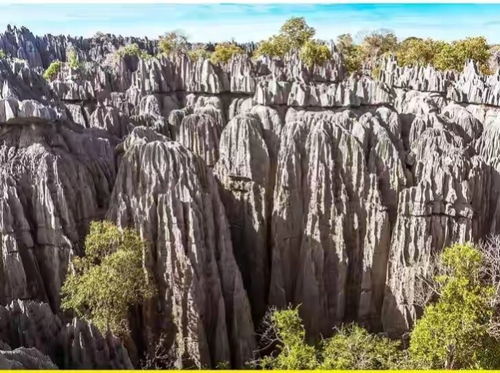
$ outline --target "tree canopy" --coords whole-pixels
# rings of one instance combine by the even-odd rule
[[[85,252],[83,257],[77,257],[72,260],[73,272],[69,273],[62,287],[62,309],[67,310],[72,310],[77,316],[85,318],[92,322],[103,332],[110,330],[117,335],[123,335],[128,333],[127,315],[131,306],[139,304],[153,295],[154,289],[143,267],[143,254],[146,244],[134,230],[130,229],[121,230],[111,222],[93,222],[90,227],[90,231],[85,240]]]

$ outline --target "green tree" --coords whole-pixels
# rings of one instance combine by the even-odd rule
[[[281,34],[285,36],[288,40],[292,48],[297,49],[301,47],[309,40],[315,35],[315,29],[308,25],[303,17],[292,17],[283,24],[280,29]]]
[[[215,46],[215,51],[211,55],[211,61],[214,63],[225,63],[229,61],[232,57],[238,54],[243,54],[244,50],[235,44],[231,42],[227,42],[225,43],[220,43]]]
[[[317,65],[321,65],[329,59],[331,58],[331,52],[329,48],[325,45],[317,41],[313,40],[309,40],[301,47],[299,55],[302,61],[310,68],[311,68]]]
[[[168,32],[163,36],[160,37],[158,45],[159,49],[161,53],[168,54],[178,52],[186,52],[188,48],[188,38],[183,32],[179,30]]]
[[[199,59],[210,59],[211,55],[211,52],[203,48],[199,48],[195,49],[187,51],[187,54],[190,59],[194,61],[198,60]]]
[[[408,38],[401,42],[396,53],[398,64],[405,66],[412,66],[433,64],[436,56],[446,44],[445,42],[432,40],[433,39],[425,39],[415,38]]]
[[[349,34],[343,34],[337,37],[337,46],[339,50],[342,54],[344,58],[344,62],[347,70],[350,73],[356,72],[361,70],[363,61],[363,51],[361,46],[355,44],[351,35]]]
[[[488,327],[494,313],[493,298],[495,292],[493,287],[481,281],[482,256],[478,249],[469,244],[457,244],[444,250],[441,256],[443,273],[435,278],[439,289],[440,296],[438,302],[425,308],[423,317],[417,322],[411,336],[409,351],[412,360],[419,367],[430,369],[494,369],[500,367],[500,346],[497,340],[489,335]]]
[[[70,48],[67,54],[67,61],[71,69],[78,70],[81,68],[81,63],[80,63],[78,55],[75,49],[74,48]]]
[[[404,358],[404,354],[400,349],[400,345],[399,341],[393,341],[385,337],[374,335],[359,326],[354,324],[340,328],[334,336],[328,339],[324,340],[323,344],[321,369],[348,370],[361,370],[397,369]]]
[[[283,57],[284,55],[292,50],[297,50],[304,46],[306,42],[310,41],[315,34],[315,29],[308,25],[303,17],[292,17],[283,24],[280,29],[280,33],[272,36],[268,39],[260,42],[255,52],[254,51],[255,56]]]
[[[316,369],[319,364],[315,347],[308,345],[305,341],[305,330],[297,308],[282,310],[273,312],[270,317],[271,326],[274,330],[278,343],[277,352],[274,356],[268,356],[263,358],[259,361],[259,365],[264,369],[283,370]]]
[[[146,245],[135,231],[131,229],[121,230],[110,222],[91,222],[90,230],[85,240],[85,256],[73,258],[74,272],[69,273],[62,287],[62,309],[67,310],[73,310],[76,315],[87,319],[94,323],[102,332],[109,330],[115,334],[122,336],[127,335],[128,331],[127,315],[131,306],[139,304],[144,300],[151,297],[154,291],[149,279],[143,267],[143,255]]]
[[[488,60],[490,56],[490,51],[486,39],[483,37],[473,37],[462,40],[455,41],[451,43],[446,43],[439,51],[436,55],[434,61],[434,65],[437,69],[444,70],[452,70],[461,71],[465,65],[466,61],[470,59],[474,60],[478,63],[479,67],[483,73],[490,73],[488,66]]]
[[[258,360],[259,366],[266,369],[294,370],[299,369],[393,369],[401,366],[401,362],[405,361],[405,355],[399,348],[399,342],[392,341],[388,338],[370,334],[364,329],[355,325],[351,325],[340,328],[333,337],[326,339],[315,345],[306,344],[306,334],[297,307],[273,312],[270,317],[271,332],[266,331],[266,344],[273,340],[278,341],[277,349],[275,353]],[[274,339],[268,335],[275,336]]]
[[[396,52],[398,45],[397,38],[394,33],[388,30],[381,29],[373,32],[367,35],[362,42],[362,46],[364,53],[367,58],[377,58],[383,55]]]
[[[0,49],[0,59],[2,59],[6,58],[6,54],[5,51]]]
[[[61,69],[62,63],[58,60],[54,60],[48,67],[43,74],[43,77],[47,80],[51,80],[55,79],[55,78]]]
[[[134,56],[139,58],[146,59],[153,57],[150,55],[145,51],[141,49],[140,48],[137,43],[132,43],[125,46],[120,47],[115,53],[115,55],[121,58],[128,56]]]

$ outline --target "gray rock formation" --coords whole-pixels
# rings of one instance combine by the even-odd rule
[[[119,340],[110,334],[104,336],[93,326],[81,320],[73,319],[71,323],[65,325],[59,317],[52,312],[48,304],[17,300],[5,307],[0,306],[0,340],[15,350],[8,352],[0,352],[0,365],[3,359],[12,361],[13,367],[18,363],[29,369],[39,368],[52,369],[54,362],[59,368],[70,369],[131,369],[132,367],[127,351]]]
[[[166,333],[170,347],[175,351],[176,367],[213,367],[218,362],[230,362],[233,366],[240,367],[251,357],[254,346],[253,326],[250,314],[250,308],[233,252],[229,228],[214,176],[201,159],[181,145],[145,128],[137,127],[123,145],[124,153],[117,176],[107,216],[121,226],[134,226],[147,241],[152,243],[150,251],[146,253],[146,267],[152,274],[158,288],[158,297],[143,307],[144,339],[151,340],[158,337],[160,333]]]
[[[295,53],[280,59],[252,59],[242,54],[221,65],[202,59],[194,61],[182,54],[149,58],[112,56],[113,51],[132,42],[156,56],[157,41],[101,35],[86,39],[60,36],[35,36],[26,29],[9,27],[0,37],[0,47],[9,57],[0,60],[0,229],[2,256],[0,260],[0,304],[23,304],[0,311],[0,322],[16,324],[22,313],[23,340],[0,338],[14,350],[0,345],[0,365],[32,367],[51,365],[45,354],[59,367],[102,366],[107,356],[123,349],[80,321],[63,327],[60,315],[40,311],[48,321],[38,331],[38,312],[18,299],[45,301],[58,314],[59,292],[71,256],[79,252],[90,221],[106,216],[122,226],[134,226],[151,245],[145,256],[145,269],[151,273],[159,289],[158,295],[132,315],[136,348],[139,352],[162,338],[179,367],[214,367],[220,361],[240,368],[251,356],[255,344],[254,327],[269,305],[299,304],[310,339],[331,333],[334,325],[354,320],[397,337],[409,329],[421,312],[416,300],[421,277],[431,270],[434,258],[446,246],[456,241],[477,240],[500,229],[500,75],[483,76],[472,61],[460,72],[440,72],[431,67],[401,67],[393,57],[383,60],[379,81],[367,76],[348,76],[340,53],[332,46],[332,59],[309,70]],[[44,333],[54,324],[63,335],[84,338],[69,349],[61,347],[68,360],[57,358]],[[65,62],[68,48],[75,49],[84,67],[74,70],[65,64],[52,82],[42,79],[42,72],[55,58]],[[124,353],[120,352],[112,367],[128,367]]]

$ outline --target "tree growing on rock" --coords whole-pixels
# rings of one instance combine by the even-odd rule
[[[316,65],[321,65],[325,62],[331,58],[331,52],[327,45],[317,41],[313,40],[308,40],[300,49],[299,55],[302,61],[310,68],[314,67]]]
[[[180,30],[177,30],[169,32],[159,38],[158,47],[161,53],[166,54],[181,52],[185,53],[188,49],[188,38],[186,34]]]
[[[421,368],[434,369],[494,369],[500,367],[500,343],[490,332],[490,327],[495,311],[494,304],[495,288],[490,284],[484,283],[482,274],[483,262],[483,257],[480,251],[470,244],[457,244],[445,249],[441,257],[442,267],[441,274],[436,277],[436,291],[440,297],[437,303],[429,305],[425,308],[423,316],[416,324],[411,336],[409,352],[414,365]]]
[[[354,43],[351,34],[343,34],[338,36],[336,44],[343,56],[346,68],[349,73],[353,73],[361,70],[363,61],[363,52],[361,46]]]
[[[279,34],[271,36],[270,38],[259,43],[257,50],[255,51],[255,55],[258,56],[282,57],[287,53],[293,50],[298,50],[303,47],[306,43],[312,39],[315,34],[315,29],[307,24],[303,17],[293,17],[289,19],[281,26]]]
[[[57,75],[61,69],[62,65],[61,61],[57,60],[54,60],[48,67],[45,71],[44,70],[43,77],[47,80],[54,80]]]
[[[399,342],[391,340],[385,337],[373,335],[359,326],[353,325],[342,327],[330,338],[324,339],[312,346],[306,342],[306,332],[298,312],[298,308],[290,308],[283,310],[275,310],[267,315],[268,325],[263,334],[266,345],[276,344],[277,348],[274,352],[258,361],[258,366],[267,369],[391,369],[399,367],[401,362],[405,360],[404,353],[400,351]]]
[[[470,59],[476,61],[481,71],[487,74],[491,73],[488,67],[488,60],[490,57],[490,51],[486,39],[483,37],[472,37],[461,40],[455,41],[451,43],[446,43],[435,56],[433,64],[437,69],[444,70],[450,70],[461,71],[464,67],[465,63]]]
[[[154,289],[148,276],[143,267],[143,252],[147,245],[134,230],[130,229],[121,230],[111,222],[93,222],[90,227],[90,231],[85,240],[85,256],[73,258],[72,262],[73,272],[69,273],[62,287],[62,309],[71,310],[79,317],[85,318],[93,323],[103,332],[110,331],[119,336],[126,336],[129,331],[127,317],[130,307],[139,304],[154,295]]]
[[[211,61],[214,63],[226,63],[231,60],[232,57],[239,54],[243,54],[244,50],[233,42],[228,42],[224,43],[216,44],[214,52],[211,55]]]
[[[120,58],[127,57],[136,57],[144,59],[147,59],[153,57],[145,51],[140,48],[138,44],[134,43],[132,43],[125,46],[120,47],[115,53],[115,57],[116,56]]]

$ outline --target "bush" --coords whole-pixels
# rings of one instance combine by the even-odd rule
[[[232,57],[238,54],[243,54],[244,50],[238,46],[233,43],[222,43],[215,46],[215,51],[211,55],[211,61],[214,63],[225,63],[229,61]]]
[[[437,303],[426,307],[422,318],[418,320],[411,334],[409,351],[412,360],[420,367],[430,369],[495,369],[500,367],[500,346],[497,340],[489,335],[488,329],[494,312],[493,299],[496,290],[490,285],[482,283],[481,278],[482,256],[478,249],[469,244],[458,244],[448,248],[442,253],[441,258],[443,269],[436,280],[440,297]]]
[[[130,307],[139,304],[154,294],[153,288],[143,268],[143,255],[146,245],[135,231],[128,229],[121,230],[110,222],[93,222],[90,227],[90,231],[85,240],[85,256],[73,259],[74,272],[68,275],[62,287],[62,309],[67,310],[73,310],[76,315],[87,319],[93,323],[103,332],[110,330],[115,334],[122,336],[128,333],[127,315]]]
[[[344,370],[351,369],[361,370],[397,369],[402,360],[404,360],[403,353],[399,350],[400,345],[399,341],[393,341],[387,338],[371,334],[367,331],[359,326],[353,324],[342,328],[331,338],[324,341],[321,369],[327,369]]]
[[[81,68],[81,63],[80,63],[78,55],[75,49],[71,48],[68,52],[67,57],[67,61],[71,69],[78,70]]]
[[[133,43],[128,45],[120,47],[115,53],[115,55],[121,58],[128,56],[133,56],[144,59],[152,58],[152,56],[150,55],[145,51],[141,49],[140,48],[137,43]]]
[[[168,54],[174,52],[185,52],[187,49],[187,36],[180,31],[170,31],[160,38],[158,46],[161,53]]]
[[[43,74],[43,77],[47,80],[51,80],[55,79],[55,78],[61,69],[62,63],[58,60],[54,60],[48,67]]]
[[[489,47],[484,37],[474,37],[445,44],[434,57],[434,65],[437,69],[444,70],[450,70],[461,71],[464,67],[466,61],[470,59],[474,60],[478,63],[479,67],[483,73],[490,73],[488,66],[488,60],[490,56]]]
[[[5,51],[0,49],[0,59],[2,59],[6,58],[6,54]]]
[[[363,61],[363,53],[362,48],[358,45],[354,44],[351,34],[342,34],[337,38],[337,42],[336,44],[340,52],[342,53],[347,72],[350,73],[357,72],[361,70]]]
[[[201,48],[197,48],[199,49],[189,50],[187,53],[188,57],[192,60],[195,61],[201,59],[210,59],[211,55],[211,52],[207,51],[208,50]]]
[[[329,59],[331,58],[331,53],[329,48],[325,45],[313,40],[308,40],[302,47],[299,54],[302,61],[310,68],[311,68],[317,65],[321,65]]]
[[[258,361],[258,365],[265,369],[393,369],[398,367],[400,362],[404,360],[404,355],[399,349],[399,342],[392,341],[387,338],[373,335],[361,327],[354,325],[341,328],[333,337],[323,340],[315,346],[310,345],[305,342],[305,331],[297,308],[272,312],[270,320],[273,333],[266,332],[265,334],[275,334],[275,338],[278,342],[277,353],[263,358]]]
[[[401,42],[396,54],[398,63],[403,66],[410,66],[434,64],[435,57],[442,49],[446,44],[445,42],[432,40],[432,39],[408,38]]]
[[[310,40],[311,40],[315,33],[315,29],[307,25],[304,18],[300,17],[293,17],[289,19],[281,26],[279,34],[272,36],[268,39],[260,42],[255,52],[254,51],[255,56],[283,57],[287,53],[292,50],[300,49],[302,47]]]

